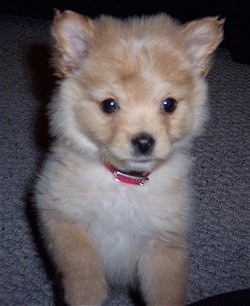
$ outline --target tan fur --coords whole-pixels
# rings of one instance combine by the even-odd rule
[[[200,134],[207,115],[206,107],[207,87],[204,77],[208,72],[211,55],[222,39],[222,21],[215,17],[208,17],[183,25],[164,14],[141,18],[133,18],[123,21],[105,16],[93,20],[70,11],[56,12],[52,28],[55,49],[52,60],[56,75],[62,78],[50,106],[50,125],[55,141],[36,186],[36,199],[48,245],[49,250],[63,276],[66,302],[71,305],[100,305],[107,297],[107,282],[116,285],[133,285],[137,278],[147,305],[183,306],[185,302],[186,262],[186,234],[190,216],[190,191],[188,175],[190,166],[189,148],[193,137]],[[117,182],[102,162],[108,162],[118,169],[124,171],[150,172],[149,179],[144,186],[136,186]],[[153,137],[154,145],[151,154],[138,154],[132,140],[143,132]],[[110,97],[118,102],[119,109],[110,115],[102,111],[102,101]],[[162,103],[167,97],[177,100],[177,108],[168,114],[162,110]]]
[[[63,284],[66,289],[65,299],[73,305],[81,305],[83,301],[88,301],[88,304],[93,305],[98,304],[100,300],[104,300],[107,296],[107,286],[101,268],[99,256],[89,240],[86,233],[82,227],[68,220],[65,220],[55,214],[50,215],[46,215],[46,222],[49,240],[52,241],[54,246],[52,250],[54,258],[58,267],[59,271],[63,271]]]

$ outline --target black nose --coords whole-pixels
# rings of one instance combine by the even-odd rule
[[[132,142],[133,146],[136,150],[138,152],[141,154],[146,155],[151,153],[153,149],[155,141],[153,137],[150,135],[146,133],[141,133],[132,138]]]

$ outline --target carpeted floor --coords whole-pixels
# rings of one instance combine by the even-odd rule
[[[51,280],[51,271],[39,242],[39,238],[36,233],[35,218],[30,205],[29,195],[35,174],[49,143],[46,118],[44,112],[52,91],[54,82],[48,67],[49,37],[47,21],[0,15],[0,200],[0,223],[1,227],[0,250],[0,306],[35,305],[53,305],[53,288]],[[209,75],[211,117],[205,134],[196,140],[194,150],[196,165],[193,170],[195,219],[190,244],[190,264],[188,288],[188,302],[194,302],[202,298],[229,291],[250,287],[250,208],[249,167],[250,95],[250,66],[236,63],[232,61],[227,49],[219,49],[215,57],[214,66]],[[126,292],[120,290],[111,293],[107,306],[133,305]]]

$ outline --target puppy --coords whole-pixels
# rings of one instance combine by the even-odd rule
[[[60,79],[49,110],[51,132],[54,137],[54,143],[41,172],[36,186],[35,197],[43,231],[49,251],[62,277],[66,302],[70,305],[100,305],[107,297],[108,284],[128,286],[138,284],[147,305],[182,306],[185,302],[185,289],[187,264],[186,253],[186,236],[190,212],[190,179],[188,175],[191,163],[189,152],[192,139],[201,132],[207,113],[206,106],[207,88],[205,77],[209,70],[210,56],[223,39],[223,21],[215,17],[208,17],[181,25],[166,14],[123,20],[105,16],[93,20],[70,11],[57,11],[52,26],[52,34],[54,45],[52,61],[56,74]]]

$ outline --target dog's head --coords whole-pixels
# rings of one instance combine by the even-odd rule
[[[206,84],[204,79],[209,69],[209,62],[212,53],[222,40],[224,21],[214,17],[208,17],[182,25],[163,14],[150,17],[133,18],[122,21],[105,16],[92,20],[71,11],[58,12],[57,10],[52,28],[55,49],[52,62],[55,68],[56,75],[62,78],[59,88],[51,108],[51,123],[54,134],[82,152],[94,158],[103,158],[118,168],[129,171],[149,171],[158,164],[164,162],[178,148],[187,144],[191,138],[199,133],[206,115]]]

